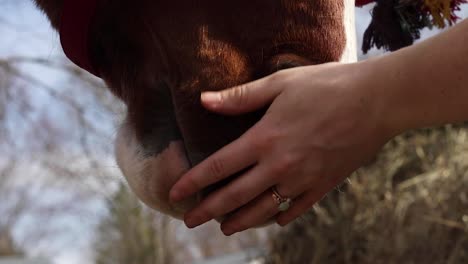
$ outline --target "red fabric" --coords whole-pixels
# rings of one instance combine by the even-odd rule
[[[375,0],[356,0],[355,3],[356,6],[360,7],[366,5],[370,3],[375,2]]]
[[[91,62],[89,52],[89,29],[94,16],[98,0],[64,0],[61,18],[61,23],[59,31],[61,43],[63,49],[67,57],[73,62],[80,67],[97,76],[100,76],[98,71]]]

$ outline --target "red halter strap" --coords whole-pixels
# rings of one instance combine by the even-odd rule
[[[96,11],[98,0],[65,0],[63,4],[60,27],[59,31],[61,44],[64,51],[67,57],[78,66],[99,77],[99,71],[91,61],[89,51],[89,35],[90,27]]]

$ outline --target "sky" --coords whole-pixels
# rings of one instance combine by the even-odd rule
[[[0,0],[0,22],[0,58],[15,56],[24,56],[66,60],[62,52],[59,42],[58,35],[50,28],[49,24],[44,15],[35,8],[29,0]],[[92,236],[92,230],[88,229],[94,225],[80,225],[83,219],[73,219],[65,218],[58,221],[71,222],[70,227],[74,232],[68,236],[64,236],[58,237],[56,241],[50,243],[55,243],[59,244],[77,237],[81,237],[78,242],[62,249],[56,253],[53,260],[55,264],[83,264],[90,263],[89,249],[87,247]],[[60,71],[48,69],[44,67],[32,65],[25,65],[22,69],[26,71],[52,87],[61,87],[64,81],[68,81],[64,75]],[[59,109],[61,107],[50,105],[50,102],[44,94],[36,92],[34,102],[37,108],[54,113],[54,119],[59,123],[66,122],[68,116],[61,111],[52,109]],[[370,7],[356,9],[356,26],[358,38],[358,48],[361,44],[362,35],[370,20],[369,11]],[[438,31],[424,30],[422,40],[437,33]],[[463,18],[468,17],[468,7],[464,7],[459,16]],[[98,211],[101,205],[98,203],[90,203],[89,207],[97,207],[91,212]],[[113,130],[113,122],[104,125],[106,129]],[[369,54],[376,55],[382,52],[373,49]],[[108,160],[107,163],[113,166],[113,162]],[[112,159],[111,155],[105,159]],[[49,194],[49,199],[54,194]]]
[[[22,242],[28,236],[27,231],[34,229],[46,227],[59,235],[47,240],[47,244],[39,247],[26,242],[29,253],[36,256],[44,252],[53,256],[54,264],[81,264],[92,263],[89,245],[94,235],[93,229],[102,210],[104,205],[102,200],[91,199],[87,200],[83,199],[80,203],[80,208],[86,207],[85,214],[81,211],[77,214],[66,214],[47,222],[39,222],[31,216],[23,218],[14,233]],[[51,28],[44,15],[36,9],[30,0],[22,0],[4,1],[0,0],[0,37],[0,58],[16,56],[65,60],[59,41],[58,36]],[[19,164],[16,174],[23,176],[13,186],[19,188],[36,183],[40,195],[33,196],[44,200],[35,202],[46,204],[56,200],[69,198],[69,192],[82,187],[60,185],[52,188],[40,167],[29,160],[21,159],[20,164],[23,160],[25,165]],[[52,117],[56,124],[57,133],[68,133],[74,129],[67,125],[70,115],[63,106],[50,99],[48,95],[37,89],[33,94],[32,100],[36,115],[45,114]],[[70,83],[69,76],[64,75],[61,71],[51,70],[46,67],[29,64],[24,64],[21,69],[50,87],[62,88],[64,83]],[[63,147],[68,154],[70,167],[79,167],[80,161],[79,152],[73,150],[77,146],[69,145]],[[118,173],[113,157],[109,154],[104,160],[105,167]],[[114,130],[112,122],[100,123],[108,130]],[[20,127],[24,124],[16,122],[14,115],[11,119],[13,126]],[[95,183],[87,182],[82,185],[90,186]],[[31,153],[31,159],[36,155],[42,155]],[[31,133],[31,131],[24,131],[24,133]],[[0,163],[3,158],[0,154]]]

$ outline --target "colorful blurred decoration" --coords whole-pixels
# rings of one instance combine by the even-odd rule
[[[394,51],[413,44],[415,40],[419,39],[421,30],[425,28],[442,28],[453,25],[460,18],[454,14],[460,9],[460,5],[468,2],[468,0],[356,0],[356,6],[360,7],[375,2],[375,5],[371,12],[372,20],[369,26],[365,32],[362,47],[363,52],[366,53],[373,47],[382,48],[389,51]]]

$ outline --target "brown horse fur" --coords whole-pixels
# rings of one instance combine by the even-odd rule
[[[116,150],[117,161],[133,190],[150,207],[179,218],[198,201],[199,195],[179,204],[170,204],[168,200],[169,189],[184,172],[224,145],[238,137],[260,117],[261,111],[248,115],[233,117],[220,116],[204,110],[199,101],[201,91],[218,90],[254,80],[284,68],[342,60],[345,48],[353,45],[346,38],[345,22],[345,2],[355,4],[353,0],[254,0],[226,1],[212,0],[190,1],[139,1],[118,0],[114,1],[100,1],[91,32],[91,59],[108,85],[110,90],[127,105],[128,115],[117,137]],[[62,0],[35,0],[40,8],[45,11],[54,27],[59,28]]]

